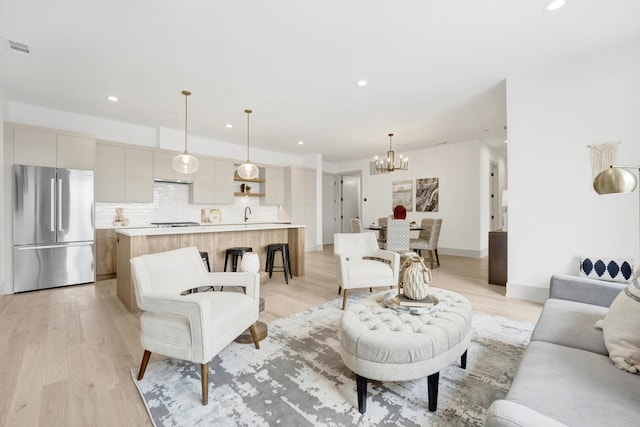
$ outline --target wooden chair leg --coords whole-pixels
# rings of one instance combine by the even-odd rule
[[[437,265],[440,266],[440,264],[438,252],[437,248],[433,251],[435,251],[436,261],[437,261]]]
[[[202,392],[202,404],[206,406],[207,404],[208,406],[208,384],[209,368],[208,363],[204,363],[202,364],[201,365],[201,370]]]
[[[340,286],[339,285],[338,295],[340,295],[342,291],[342,287]]]
[[[255,327],[255,323],[249,327],[249,329],[256,349],[260,349],[260,346],[258,338],[257,331]]]
[[[343,299],[342,310],[345,310],[347,301],[347,293],[348,293],[347,289],[344,289],[343,292]]]
[[[138,381],[142,380],[147,367],[148,362],[151,354],[151,352],[147,350],[145,350],[143,356],[137,379]]]

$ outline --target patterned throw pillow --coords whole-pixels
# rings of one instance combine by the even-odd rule
[[[580,266],[580,275],[589,278],[609,281],[622,282],[629,282],[633,279],[634,271],[634,260],[630,259],[594,258],[596,257],[586,257],[581,259]]]

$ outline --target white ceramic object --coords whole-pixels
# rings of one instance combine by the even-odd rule
[[[431,270],[425,266],[422,258],[418,257],[411,257],[406,260],[403,265],[400,273],[403,287],[404,296],[410,299],[419,300],[426,298],[429,292],[429,283],[432,281]]]
[[[258,253],[246,252],[242,255],[242,259],[240,267],[240,271],[245,272],[255,273],[259,272],[260,267],[260,263]]]

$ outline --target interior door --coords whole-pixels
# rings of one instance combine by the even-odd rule
[[[322,198],[323,239],[322,240],[324,245],[333,244],[333,234],[340,231],[336,229],[339,224],[337,220],[338,211],[337,207],[338,207],[337,201],[338,197],[337,186],[337,180],[335,175],[323,174],[322,179],[323,179],[322,188],[323,193]]]
[[[490,226],[489,230],[494,230],[499,229],[500,220],[499,203],[499,191],[498,168],[496,164],[490,163],[490,168]]]
[[[341,232],[351,232],[351,218],[361,218],[360,203],[360,176],[343,175],[341,178]]]

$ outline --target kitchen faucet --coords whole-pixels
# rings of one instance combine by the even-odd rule
[[[248,219],[247,209],[249,214],[251,214],[252,213],[250,207],[248,206],[245,207],[244,216],[244,221],[247,222],[249,218]]]

